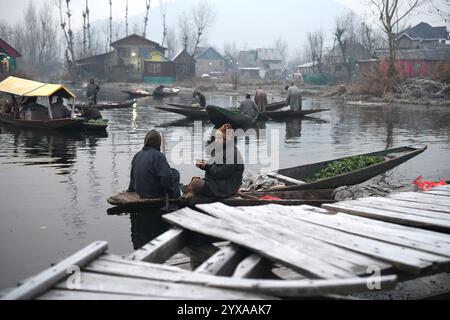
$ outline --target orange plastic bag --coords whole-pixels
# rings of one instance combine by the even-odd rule
[[[417,186],[420,189],[426,191],[428,191],[435,187],[447,185],[446,181],[444,180],[438,181],[440,182],[422,181],[424,177],[420,176],[413,181],[413,184]]]
[[[266,196],[258,198],[261,200],[268,201],[277,201],[282,200],[281,198],[269,196],[268,195]]]

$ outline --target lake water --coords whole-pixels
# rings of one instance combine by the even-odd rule
[[[193,122],[176,115],[155,110],[151,106],[161,105],[162,101],[139,100],[137,107],[131,109],[103,111],[103,117],[111,121],[107,135],[68,134],[21,130],[0,125],[0,288],[13,286],[19,281],[38,272],[96,240],[108,240],[112,254],[125,254],[146,243],[167,227],[157,215],[141,214],[116,216],[107,214],[107,197],[127,189],[129,181],[130,163],[135,153],[141,149],[145,133],[152,127],[166,134],[166,152],[171,163],[179,169],[184,183],[203,173],[185,160],[174,151],[188,144],[192,146],[190,153],[188,147],[180,154],[193,161],[202,155],[193,153],[198,147],[201,152],[204,138],[199,135],[192,139],[193,132],[210,133],[213,126],[207,123],[197,123],[195,131]],[[240,141],[239,147],[250,150],[259,145],[259,162],[248,166],[252,171],[267,166],[272,155],[279,154],[271,163],[278,162],[280,167],[288,167],[405,145],[425,145],[429,147],[426,152],[382,177],[383,181],[394,184],[410,184],[413,179],[421,175],[430,180],[450,179],[450,108],[417,106],[351,106],[330,101],[312,98],[305,101],[305,108],[327,108],[331,110],[308,119],[267,123],[255,138]],[[209,97],[209,103],[228,106],[237,103],[228,96]],[[189,96],[180,96],[175,101],[189,101]]]

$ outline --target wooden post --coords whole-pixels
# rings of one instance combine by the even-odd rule
[[[47,96],[48,107],[49,119],[52,120],[53,120],[52,110],[51,109],[51,101],[50,99],[52,98],[48,97]]]

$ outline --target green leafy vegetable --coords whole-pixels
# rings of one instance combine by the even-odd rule
[[[306,180],[308,182],[314,182],[320,180],[334,177],[343,174],[362,169],[372,165],[380,163],[384,161],[384,159],[379,157],[367,156],[356,156],[344,160],[336,161],[330,164],[324,169],[316,173],[313,177]]]

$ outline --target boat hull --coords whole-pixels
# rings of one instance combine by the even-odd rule
[[[41,129],[50,130],[48,129],[61,130],[77,129],[82,126],[83,120],[77,119],[60,119],[44,121],[18,119],[14,119],[12,115],[6,114],[0,112],[0,121],[12,125],[26,128]]]
[[[127,94],[128,95],[130,99],[134,99],[143,98],[151,97],[153,95],[150,93],[141,93],[130,91],[122,91],[122,92]]]
[[[168,112],[173,113],[184,116],[191,119],[200,120],[208,120],[208,115],[205,109],[193,107],[188,108],[168,107],[155,107],[155,109]]]
[[[249,128],[255,125],[258,117],[250,117],[243,115],[238,112],[229,110],[222,108],[214,106],[207,106],[207,112],[209,120],[218,128],[225,124],[230,124],[234,129]]]
[[[287,111],[275,111],[263,112],[262,114],[266,117],[270,118],[271,119],[287,119],[300,118],[313,114],[329,111],[329,109],[316,109],[318,110],[313,110]]]
[[[130,101],[118,102],[106,102],[94,105],[93,108],[94,106],[97,110],[101,110],[120,109],[131,108],[136,104],[136,100],[128,100]],[[79,110],[82,106],[80,103],[76,106]]]
[[[286,187],[273,189],[271,190],[286,191],[320,189],[334,189],[339,187],[356,185],[367,181],[377,176],[393,169],[426,151],[427,147],[422,148],[404,147],[386,150],[361,155],[368,156],[385,157],[391,154],[402,154],[401,156],[355,171],[333,177],[299,185],[290,185]],[[351,157],[343,158],[307,165],[287,169],[279,170],[277,174],[301,181],[305,181],[316,173],[325,168],[332,162],[346,159]]]

